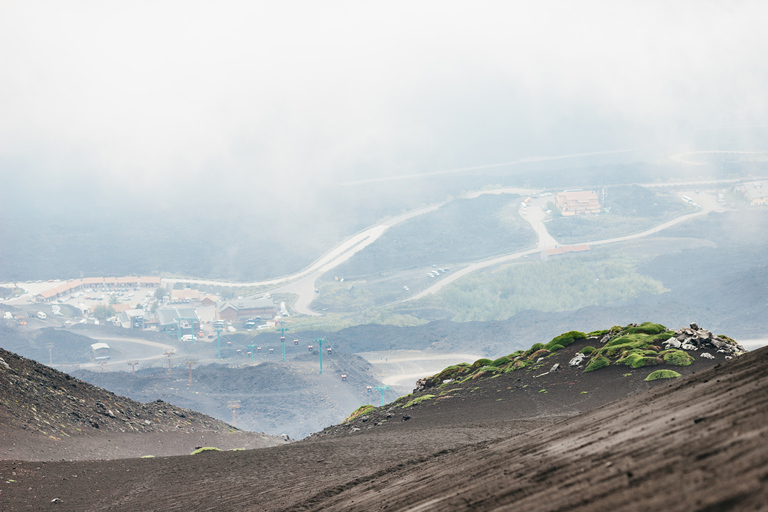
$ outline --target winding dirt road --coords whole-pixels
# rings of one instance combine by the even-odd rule
[[[549,235],[543,222],[544,217],[540,207],[543,199],[539,198],[531,203],[523,218],[529,222],[539,237],[539,240],[535,248],[474,263],[453,272],[426,289],[402,301],[406,302],[416,300],[437,292],[449,284],[466,275],[479,270],[541,252],[543,250],[556,247],[557,241]],[[617,243],[645,237],[691,219],[716,211],[725,211],[724,207],[718,204],[716,200],[708,194],[691,192],[681,192],[677,195],[687,194],[701,206],[701,210],[681,216],[639,233],[608,239],[586,242],[582,242],[593,246]]]

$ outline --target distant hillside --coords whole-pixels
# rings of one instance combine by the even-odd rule
[[[430,266],[435,264],[441,267],[457,263],[483,259],[495,255],[514,252],[536,244],[536,236],[528,223],[521,219],[518,212],[521,197],[507,194],[487,194],[471,199],[457,199],[448,203],[437,210],[417,217],[390,228],[376,241],[335,269],[333,273],[350,279],[397,270]]]
[[[171,374],[163,367],[137,370],[135,375],[123,372],[95,372],[79,370],[72,374],[93,384],[140,401],[153,401],[158,399],[184,407],[193,408],[217,418],[230,419],[233,413],[228,408],[229,401],[238,400],[240,408],[236,410],[237,426],[243,429],[269,433],[275,435],[287,434],[294,439],[298,439],[343,419],[349,411],[373,400],[373,393],[367,391],[367,386],[380,385],[371,365],[361,358],[334,349],[334,353],[324,358],[323,376],[319,374],[318,358],[309,354],[293,357],[286,362],[242,363],[236,367],[214,364],[192,368],[192,385],[187,368],[175,368]],[[387,392],[388,401],[397,397],[395,393]],[[342,381],[341,374],[346,375],[346,380]],[[280,356],[274,356],[276,362]]]
[[[71,449],[68,458],[78,458],[82,455],[98,456],[92,450],[100,445],[96,439],[111,440],[116,448],[122,438],[153,434],[177,436],[181,438],[192,433],[199,443],[201,435],[216,438],[232,433],[224,443],[237,446],[272,446],[282,441],[259,434],[241,433],[229,425],[203,414],[171,405],[160,400],[145,404],[120,396],[8,351],[0,348],[0,422],[4,438],[0,451],[0,457],[48,459]],[[150,453],[189,453],[188,448],[178,448],[171,441],[168,448],[148,448],[153,444],[148,442],[146,446],[132,446],[120,451],[106,450],[101,456],[138,456]],[[80,454],[77,448],[95,441]]]
[[[4,321],[0,320],[0,347],[28,358],[38,361],[49,362],[50,354],[47,345],[53,343],[55,362],[59,364],[75,364],[84,362],[89,360],[91,355],[90,347],[96,340],[66,329],[47,328],[37,329],[22,329],[2,326]]]

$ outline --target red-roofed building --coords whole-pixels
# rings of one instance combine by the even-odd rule
[[[120,287],[137,287],[139,283],[139,278],[135,276],[127,276],[125,277],[120,277],[116,278],[117,284]]]
[[[201,305],[204,306],[210,306],[215,305],[217,300],[216,296],[215,296],[211,294],[205,294],[200,300]]]
[[[161,278],[152,276],[139,276],[139,282],[140,286],[147,287],[159,287],[161,283]]]
[[[567,191],[558,193],[556,197],[556,203],[560,211],[563,216],[568,216],[592,214],[596,214],[601,212],[601,207],[598,198],[597,193],[593,191]]]
[[[89,277],[82,279],[83,286],[87,288],[99,288],[103,286],[104,281],[104,277]]]

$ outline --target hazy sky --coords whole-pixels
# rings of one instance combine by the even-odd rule
[[[0,17],[0,176],[7,179],[20,172],[36,180],[95,180],[100,187],[162,188],[177,180],[198,184],[220,179],[270,189],[285,185],[329,183],[491,164],[529,157],[659,146],[675,150],[692,149],[697,130],[736,126],[740,133],[768,122],[766,61],[768,2],[706,1],[658,2],[460,2],[438,1],[378,2],[323,2],[67,1],[1,0]]]

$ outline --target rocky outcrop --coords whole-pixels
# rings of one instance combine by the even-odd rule
[[[689,351],[708,350],[723,354],[727,357],[732,357],[746,352],[745,348],[726,336],[719,336],[715,335],[710,331],[699,327],[696,323],[692,323],[689,327],[685,327],[676,331],[673,337],[664,342],[664,348],[669,349],[673,348]]]
[[[184,433],[214,431],[228,432],[235,429],[223,422],[197,412],[177,407],[159,400],[145,404],[140,403],[96,387],[51,368],[1,349],[2,357],[0,367],[0,422],[4,427],[39,432],[54,439],[66,437],[86,435],[97,430],[101,432],[167,432]]]

